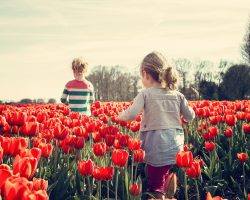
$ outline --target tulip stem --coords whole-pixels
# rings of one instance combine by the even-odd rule
[[[109,181],[105,181],[107,182],[107,200],[109,200]]]
[[[137,178],[138,163],[137,162],[135,170],[135,182]]]
[[[243,163],[243,185],[244,195],[247,200],[247,194],[245,184],[246,186],[245,181],[245,171],[244,167],[245,163]]]
[[[91,200],[91,188],[90,181],[90,177],[88,176],[87,180],[88,178],[88,185],[89,199]]]
[[[134,153],[132,151],[132,157],[131,170],[131,178],[132,182],[134,182],[133,175],[133,163],[134,157]]]
[[[118,200],[118,195],[117,197],[118,193],[118,180],[119,170],[117,167],[116,179],[116,183],[115,196],[115,200]]]
[[[99,195],[98,194],[99,198],[100,200],[102,196],[101,192],[102,194],[101,189],[101,181],[102,180],[98,181]]]
[[[185,200],[188,200],[188,196],[187,183],[187,177],[185,171],[186,170],[183,170],[184,174],[184,182],[185,196]]]
[[[200,197],[198,185],[198,181],[199,180],[195,179],[195,183],[196,187],[197,198],[195,199],[200,200]]]

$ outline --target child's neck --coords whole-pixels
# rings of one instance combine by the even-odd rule
[[[161,83],[156,82],[152,82],[149,86],[149,88],[161,88],[162,87]]]
[[[82,81],[86,78],[82,77],[76,77],[75,80],[80,81]]]

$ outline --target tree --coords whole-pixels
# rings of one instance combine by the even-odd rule
[[[199,89],[200,93],[204,100],[205,99],[210,100],[214,99],[212,100],[218,99],[218,86],[216,85],[217,84],[211,81],[203,80],[199,83]]]
[[[179,73],[181,81],[181,85],[183,88],[183,90],[184,92],[187,87],[188,83],[190,83],[191,80],[187,80],[187,77],[190,77],[190,73],[192,66],[192,65],[191,61],[185,58],[184,59],[180,58],[176,60],[174,60],[174,61],[176,68]]]
[[[242,54],[243,58],[246,62],[250,64],[250,16],[249,18],[249,23],[248,25],[246,34],[244,38],[244,43],[241,49]]]
[[[224,75],[223,80],[223,82],[221,84],[221,91],[227,100],[245,99],[250,92],[250,66],[244,64],[240,64],[238,65],[234,65],[229,68]]]
[[[56,99],[52,98],[51,97],[48,101],[49,104],[55,104],[56,103]]]
[[[121,66],[115,66],[113,67],[103,66],[100,65],[93,68],[93,69],[87,78],[90,82],[91,81],[94,87],[96,100],[105,101],[130,101],[137,95],[138,91],[138,87],[137,87],[139,79],[140,78],[136,75],[132,75],[131,73],[125,72]]]
[[[24,104],[30,104],[34,102],[32,100],[28,98],[23,98],[25,99],[21,99],[19,103]]]

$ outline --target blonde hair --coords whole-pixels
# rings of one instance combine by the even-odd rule
[[[170,65],[169,64],[166,59],[161,53],[157,52],[152,52],[145,56],[141,64],[141,73],[144,71],[150,75],[154,80],[162,84],[163,87],[167,89],[173,90],[177,89],[178,85],[179,77],[178,73],[175,68]]]
[[[86,73],[88,68],[88,64],[84,58],[83,57],[80,57],[73,59],[72,64],[72,70],[77,73]]]

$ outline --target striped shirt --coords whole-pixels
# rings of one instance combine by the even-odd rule
[[[69,103],[69,105],[71,112],[78,112],[84,115],[90,116],[91,114],[90,108],[90,104],[94,102],[94,91],[93,86],[90,82],[85,79],[81,81],[77,80],[72,80],[68,82],[65,86],[61,99],[61,102],[64,103]],[[68,102],[67,100],[68,97]]]

